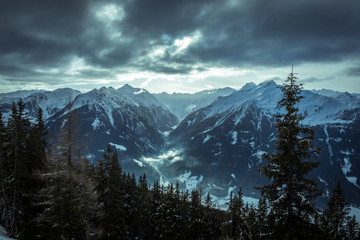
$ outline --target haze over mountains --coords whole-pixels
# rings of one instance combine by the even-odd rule
[[[54,91],[22,91],[0,94],[0,108],[5,119],[9,116],[12,102],[21,97],[26,104],[26,108],[30,116],[34,118],[39,107],[43,109],[46,123],[54,137],[66,123],[66,116],[69,102],[79,128],[79,134],[85,147],[84,153],[92,161],[100,159],[108,142],[118,150],[121,163],[125,170],[139,174],[145,172],[152,178],[158,178],[165,182],[179,182],[181,187],[189,189],[198,188],[204,193],[208,192],[220,199],[227,196],[231,190],[241,186],[246,196],[257,198],[258,194],[252,186],[262,186],[267,180],[259,174],[257,169],[263,162],[261,156],[264,152],[273,153],[276,134],[273,115],[280,111],[276,106],[282,95],[275,82],[267,81],[258,85],[249,83],[239,90],[229,88],[209,90],[191,94],[151,94],[145,90],[125,85],[118,89],[104,87],[85,93],[70,89],[58,89]],[[303,124],[311,126],[315,132],[314,146],[323,148],[319,158],[322,163],[310,176],[317,181],[319,186],[323,191],[323,197],[328,196],[338,179],[342,180],[345,196],[352,204],[360,205],[360,145],[360,95],[326,90],[314,91],[304,90],[302,100],[298,107],[305,118]]]

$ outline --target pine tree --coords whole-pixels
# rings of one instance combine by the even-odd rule
[[[167,187],[162,199],[161,216],[162,216],[161,221],[159,224],[161,224],[162,228],[162,232],[161,237],[163,239],[167,239],[171,238],[175,239],[179,239],[178,232],[179,234],[179,229],[177,229],[176,222],[176,205],[174,199],[174,189],[173,184],[169,184]]]
[[[328,234],[330,238],[336,240],[340,239],[344,239],[346,235],[345,223],[346,223],[347,216],[351,210],[347,207],[347,203],[345,201],[342,188],[341,189],[341,184],[340,179],[337,183],[336,187],[333,191],[332,196],[328,200],[328,209],[325,210],[322,217],[322,224],[324,232]]]
[[[50,187],[48,190],[50,204],[48,208],[46,208],[41,218],[43,227],[43,235],[41,239],[86,239],[86,224],[81,209],[80,203],[77,195],[76,194],[76,183],[70,178],[63,178],[62,174],[54,174],[57,176],[52,176]]]
[[[88,166],[86,159],[81,157],[79,146],[75,142],[75,135],[74,128],[76,128],[76,124],[72,115],[71,108],[71,104],[69,101],[66,123],[61,129],[60,135],[58,137],[59,141],[54,146],[49,157],[46,162],[46,171],[42,176],[45,181],[48,182],[46,188],[41,191],[42,204],[45,210],[39,215],[38,220],[43,230],[40,237],[42,239],[54,239],[58,238],[69,239],[85,239],[87,233],[89,222],[87,214],[85,204],[91,195],[84,192],[85,184],[88,184],[86,177]]]
[[[125,212],[125,216],[126,234],[128,239],[135,239],[140,233],[140,227],[148,228],[150,226],[148,225],[140,226],[141,217],[139,213],[140,212],[139,205],[139,198],[140,200],[136,179],[134,174],[133,173],[131,177],[129,172],[125,178],[125,197],[124,202],[125,200],[124,208]]]
[[[190,212],[189,195],[188,190],[185,190],[185,192],[181,192],[179,188],[179,184],[177,183],[175,187],[175,198],[180,200],[179,201],[177,207],[177,211],[179,214],[179,221],[180,223],[179,228],[182,229],[180,237],[180,239],[188,239],[191,237],[190,232],[189,226],[191,225],[190,220]]]
[[[260,172],[266,176],[272,183],[265,186],[257,188],[268,201],[275,215],[276,229],[273,230],[283,239],[309,239],[308,234],[312,232],[313,225],[311,219],[315,212],[314,201],[315,197],[319,195],[319,191],[314,180],[306,178],[310,171],[317,167],[321,163],[311,161],[311,157],[316,157],[320,150],[318,149],[313,149],[312,141],[314,137],[313,129],[300,126],[303,117],[299,114],[299,110],[296,106],[303,97],[301,94],[302,85],[296,83],[297,76],[291,71],[284,85],[280,87],[284,97],[278,103],[278,107],[285,108],[285,112],[276,116],[277,139],[274,154],[264,154],[264,158],[268,161],[268,164],[260,169]]]
[[[138,211],[136,222],[138,222],[137,226],[138,230],[138,234],[140,239],[148,239],[151,223],[151,195],[148,186],[146,174],[144,173],[142,177],[139,178],[139,183],[138,192],[136,202],[138,202]]]
[[[204,239],[219,239],[221,236],[221,226],[222,222],[221,216],[219,216],[217,209],[214,209],[214,206],[211,197],[210,193],[208,193],[205,200],[204,215],[204,222],[205,226]]]
[[[251,204],[246,203],[245,208],[244,230],[244,238],[247,239],[256,239],[258,238],[258,234],[259,232],[257,228],[257,216],[255,207]]]
[[[160,224],[162,216],[161,217],[162,210],[161,212],[162,202],[162,198],[161,187],[158,180],[154,180],[154,184],[152,189],[151,212],[152,218],[151,225],[151,229],[148,237],[151,239],[159,239],[161,235],[162,230],[162,226]]]
[[[9,203],[7,207],[8,211],[8,216],[6,221],[6,225],[11,235],[21,238],[21,234],[24,230],[24,226],[28,220],[26,216],[28,212],[30,197],[29,191],[33,186],[27,181],[31,178],[32,172],[31,160],[29,157],[30,150],[28,145],[29,141],[29,136],[30,122],[26,113],[25,112],[25,105],[21,98],[17,103],[13,103],[12,110],[7,127],[8,140],[6,152],[8,158],[7,161],[9,173],[6,179],[7,189],[9,190],[8,195]]]
[[[7,168],[7,161],[5,145],[6,141],[6,132],[5,125],[3,121],[2,113],[0,111],[0,211],[1,209],[0,221],[3,225],[3,220],[5,217],[3,211],[6,207],[7,203],[6,186],[5,182],[6,178]]]
[[[197,190],[193,190],[191,193],[190,211],[189,216],[190,214],[190,223],[189,230],[191,237],[191,239],[203,239],[203,237],[205,230],[204,215],[201,202],[201,195]]]
[[[117,153],[111,149],[109,144],[104,154],[104,158],[100,165],[99,174],[100,179],[97,185],[98,197],[98,203],[100,215],[100,227],[102,230],[102,239],[125,239],[125,219],[124,200],[125,202],[124,182],[121,168],[118,161]]]
[[[9,212],[10,208],[10,199],[9,189],[8,178],[10,171],[8,157],[7,153],[8,137],[7,130],[3,121],[2,115],[0,112],[0,221],[1,225],[7,227],[7,223],[10,216]]]
[[[355,215],[351,216],[353,217],[348,217],[346,227],[346,240],[359,240],[360,238],[360,228],[359,224],[356,220]]]
[[[43,118],[42,109],[39,107],[36,123],[30,128],[28,141],[27,144],[27,148],[28,152],[27,157],[27,167],[28,177],[27,181],[28,185],[27,187],[28,191],[24,194],[27,198],[24,208],[25,215],[24,228],[21,239],[36,239],[38,234],[39,228],[37,221],[37,216],[44,211],[44,207],[41,203],[43,200],[40,191],[46,187],[46,183],[41,176],[45,169],[46,159],[47,158],[46,153],[47,142],[46,139],[48,132],[45,126]]]
[[[229,212],[231,224],[231,237],[237,239],[245,236],[244,229],[245,209],[245,205],[243,201],[243,195],[241,187],[240,187],[238,191],[238,194],[233,195],[233,192],[230,193],[230,199],[228,212]]]
[[[258,234],[260,239],[265,239],[271,234],[269,234],[268,211],[269,210],[268,207],[267,200],[263,198],[262,197],[259,201],[257,208],[256,215],[256,230],[255,230]]]
[[[36,120],[36,124],[30,129],[30,137],[29,146],[31,150],[31,154],[30,156],[32,164],[32,171],[42,169],[44,168],[46,160],[46,155],[47,139],[46,139],[49,133],[45,126],[45,123],[43,117],[43,112],[41,108],[39,108],[38,111]]]

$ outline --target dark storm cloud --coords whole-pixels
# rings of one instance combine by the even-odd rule
[[[359,56],[360,49],[357,43],[360,38],[360,19],[357,11],[360,7],[359,1],[349,1],[345,2],[335,1],[277,1],[248,1],[238,8],[210,12],[209,20],[215,14],[214,18],[220,21],[212,25],[205,25],[204,31],[207,37],[198,46],[196,54],[204,61],[211,59],[224,61],[244,63],[267,65],[279,65],[312,61],[337,61],[343,58]],[[218,41],[218,36],[225,36],[222,41]]]
[[[5,74],[10,77],[31,74],[41,74],[33,69],[40,68],[52,68],[65,69],[73,57],[83,58],[86,64],[100,70],[79,70],[81,77],[96,78],[102,74],[106,77],[114,77],[110,72],[120,68],[127,68],[172,74],[188,73],[200,67],[221,66],[233,67],[244,66],[281,66],[306,62],[335,62],[346,59],[355,59],[360,57],[360,47],[358,43],[360,38],[360,1],[312,0],[297,1],[281,0],[266,1],[262,0],[247,1],[243,0],[200,0],[196,1],[180,0],[173,1],[165,0],[102,1],[78,0],[52,0],[24,1],[3,0],[0,6],[0,74]],[[97,11],[107,4],[116,4],[125,11],[123,18],[112,22],[106,21],[101,22],[95,16]],[[174,41],[193,36],[196,31],[202,36],[192,43],[179,54],[174,54]],[[156,47],[164,48],[164,55],[152,59],[147,55]],[[110,36],[119,31],[119,36]],[[57,72],[54,76],[62,75]]]
[[[208,6],[215,6],[216,2],[211,0],[199,0],[195,1],[181,0],[172,1],[160,0],[136,0],[131,2],[124,8],[127,14],[125,26],[129,32],[130,32],[152,38],[158,38],[160,35],[165,33],[173,36],[177,36],[190,33],[189,32],[201,26],[202,19],[198,19],[198,15]]]
[[[56,59],[56,56],[62,56],[68,54],[73,51],[72,47],[74,42],[79,36],[85,26],[85,20],[87,13],[87,8],[86,1],[45,1],[12,1],[6,0],[1,2],[0,15],[0,21],[1,33],[0,37],[1,49],[1,54],[6,54],[14,52],[18,52],[25,56],[30,57],[38,55],[42,55],[50,60]]]
[[[202,37],[199,42],[190,46],[187,53],[176,59],[166,59],[177,63],[183,59],[189,64],[200,63],[210,64],[219,63],[229,66],[252,65],[281,66],[306,62],[334,62],[349,58],[360,57],[360,48],[358,42],[360,38],[360,18],[358,12],[360,1],[348,1],[344,2],[331,0],[309,1],[287,1],[283,0],[267,1],[231,1],[203,1],[160,1],[134,1],[125,9],[128,15],[125,20],[124,28],[134,37],[139,36],[139,45],[149,46],[145,40],[157,40],[164,32],[175,38],[179,38],[190,34],[197,30],[201,31]]]
[[[360,76],[360,66],[356,66],[358,67],[352,67],[347,69],[345,73],[349,76],[353,76],[358,77]]]
[[[327,82],[327,81],[337,79],[333,76],[331,77],[322,78],[314,77],[306,78],[301,80],[302,83],[312,83]]]

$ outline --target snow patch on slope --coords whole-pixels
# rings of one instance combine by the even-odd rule
[[[91,124],[94,130],[95,130],[101,127],[101,126],[105,126],[104,125],[97,117],[92,124]]]
[[[359,188],[360,188],[360,187],[357,183],[357,177],[353,176],[347,176],[347,174],[351,172],[351,168],[352,166],[350,162],[349,158],[344,158],[344,164],[342,166],[342,171],[348,181],[353,184]]]
[[[257,157],[259,163],[261,163],[263,158],[263,155],[267,153],[267,152],[260,150],[257,151],[257,152],[252,155],[253,156]]]
[[[191,171],[185,171],[185,173],[181,175],[178,176],[179,183],[180,182],[185,183],[186,187],[186,189],[190,191],[195,190],[200,182],[202,182],[203,178],[203,177],[201,174],[200,177],[196,176],[191,176]]]
[[[328,183],[324,180],[322,178],[321,179],[319,175],[318,177],[319,181],[325,184],[326,185],[328,185]]]
[[[145,163],[144,165],[141,161],[134,159],[132,160],[139,165],[141,167],[145,167]]]
[[[238,134],[237,131],[233,131],[232,130],[231,135],[233,142],[232,140],[231,144],[234,145],[237,143],[237,138]]]
[[[330,138],[327,130],[327,126],[323,126],[325,127],[323,128],[326,136],[326,142],[328,146],[329,156],[330,161],[332,164],[332,160],[331,159],[333,155],[332,148],[329,142],[330,140]]]
[[[115,147],[117,150],[122,151],[127,151],[127,148],[125,146],[117,144],[110,142],[109,144]]]
[[[205,143],[213,137],[209,135],[205,135],[207,136],[203,139],[203,145]]]
[[[229,187],[228,190],[228,195],[224,197],[218,197],[211,194],[210,195],[213,202],[216,207],[223,210],[227,210],[229,206],[228,204],[230,200],[230,196],[232,191],[233,196],[237,193],[235,192],[234,191],[235,187]],[[255,207],[258,205],[259,199],[251,197],[246,196],[242,196],[244,197],[242,198],[245,204],[248,203],[250,207],[251,205]]]
[[[350,206],[350,211],[349,216],[351,216],[355,215],[357,222],[360,222],[360,208],[354,207],[355,206]]]

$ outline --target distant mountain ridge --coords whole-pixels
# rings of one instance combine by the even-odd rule
[[[158,178],[165,183],[178,181],[182,187],[188,189],[199,188],[217,198],[226,197],[232,189],[242,186],[246,196],[259,197],[253,187],[264,184],[267,180],[258,174],[257,168],[263,163],[261,155],[266,152],[273,153],[276,133],[273,115],[282,110],[276,108],[277,101],[281,100],[282,94],[275,81],[267,81],[259,84],[249,83],[238,90],[229,88],[208,90],[192,94],[151,94],[147,90],[126,85],[118,89],[104,87],[85,93],[70,89],[58,89],[54,91],[22,91],[0,95],[0,109],[6,119],[9,115],[12,102],[19,97],[23,98],[30,117],[34,118],[39,107],[43,109],[46,122],[52,133],[56,134],[66,123],[66,115],[69,103],[81,128],[79,135],[88,137],[86,153],[91,162],[101,158],[107,143],[118,149],[120,160],[125,170],[137,173],[147,172],[149,177]],[[360,110],[360,95],[326,90],[303,90],[304,97],[298,106],[305,118],[303,124],[311,126],[315,132],[314,145],[323,149],[319,159],[323,163],[310,174],[318,183],[325,198],[334,187],[338,178],[342,180],[347,200],[360,206]]]
[[[177,93],[169,94],[165,92],[157,94],[154,94],[154,96],[166,105],[169,109],[172,112],[180,119],[178,120],[183,120],[186,116],[195,111],[201,108],[206,106],[212,102],[217,98],[221,96],[226,96],[232,94],[237,90],[230,88],[222,88],[220,89],[210,90],[206,90],[198,92],[192,94],[188,93]]]

